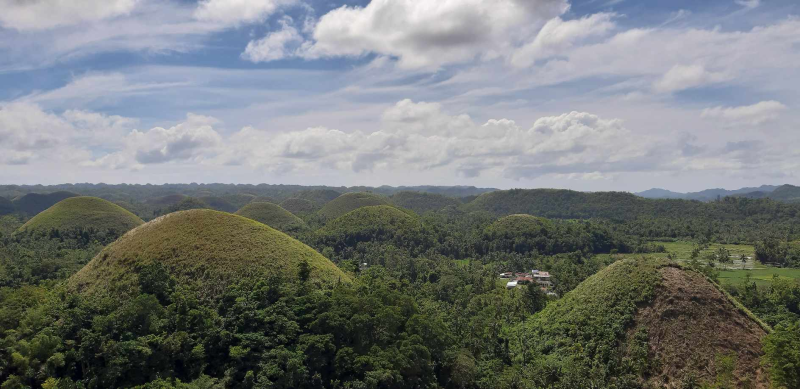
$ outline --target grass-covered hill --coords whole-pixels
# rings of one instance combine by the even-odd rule
[[[80,196],[72,192],[60,191],[47,194],[31,193],[22,196],[13,200],[14,204],[18,211],[26,214],[30,216],[33,216],[49,208],[55,204],[67,198]]]
[[[255,200],[258,196],[252,194],[246,193],[237,193],[233,194],[228,194],[220,197],[224,200],[230,203],[238,209]]]
[[[287,199],[280,203],[281,207],[294,214],[300,216],[307,215],[315,212],[319,209],[314,203],[309,200],[296,198]]]
[[[411,210],[419,214],[423,214],[432,211],[437,211],[449,206],[459,207],[462,203],[456,199],[439,194],[435,194],[418,192],[400,192],[391,196],[391,202],[400,207]]]
[[[356,192],[344,194],[329,202],[318,212],[321,216],[327,219],[335,219],[347,213],[362,207],[381,205],[390,205],[388,198],[373,193],[365,192]]]
[[[250,219],[227,213],[210,210],[192,210],[168,214],[131,231],[107,247],[80,271],[68,280],[68,288],[90,294],[101,293],[107,291],[114,295],[138,294],[140,285],[140,274],[154,268],[164,268],[179,284],[197,286],[200,297],[217,298],[230,285],[248,277],[282,276],[288,279],[297,279],[302,262],[310,265],[310,282],[333,285],[338,282],[349,282],[350,278],[327,259],[309,247],[281,232]]]
[[[688,232],[692,237],[709,230],[721,234],[734,233],[734,229],[756,233],[769,229],[775,231],[791,227],[800,216],[800,204],[789,204],[767,199],[752,199],[737,197],[726,197],[719,201],[703,202],[692,200],[666,199],[646,199],[624,192],[599,192],[591,193],[550,189],[536,189],[530,190],[514,189],[483,194],[463,207],[468,211],[482,211],[498,216],[517,214],[527,214],[554,219],[579,219],[600,218],[609,220],[641,223],[633,228],[634,232],[639,233],[655,230],[654,235],[675,237]]]
[[[124,233],[144,223],[139,217],[117,205],[99,198],[82,196],[80,197],[71,197],[61,201],[46,210],[41,212],[19,228],[18,232],[46,234],[53,230],[62,232],[91,230],[96,231],[110,231],[120,234]]]
[[[610,384],[621,387],[695,387],[702,383],[717,384],[724,380],[721,387],[768,387],[766,374],[760,367],[761,340],[767,333],[746,309],[736,304],[714,284],[698,273],[683,270],[665,262],[627,259],[616,262],[589,278],[559,300],[552,303],[519,327],[511,348],[513,357],[527,378],[537,387],[604,387]]]
[[[514,214],[527,214],[549,218],[563,218],[567,219],[600,217],[612,219],[631,217],[643,210],[649,202],[656,201],[644,199],[629,193],[619,192],[602,192],[590,193],[567,190],[547,189],[515,189],[491,192],[483,194],[466,205],[466,209],[472,211],[485,211],[498,216],[504,216]]]
[[[300,191],[292,195],[291,198],[309,200],[317,206],[321,207],[333,200],[341,196],[341,192],[329,189],[317,189],[315,190],[308,190]]]
[[[181,194],[170,194],[172,195],[167,195],[147,200],[147,203],[152,205],[159,206],[169,206],[177,204],[183,200],[188,196]]]
[[[800,187],[791,185],[782,185],[769,194],[768,197],[775,200],[786,202],[800,202]]]
[[[553,233],[554,226],[552,221],[544,218],[525,214],[516,214],[503,217],[499,219],[488,227],[485,232],[491,239],[508,238],[527,237],[548,236]]]
[[[396,239],[408,238],[420,231],[421,223],[418,217],[402,210],[386,205],[361,207],[331,221],[316,233],[320,242],[326,246],[332,247],[338,252],[346,247],[354,247],[361,242],[371,242],[388,241]],[[397,242],[398,246],[402,246],[402,242]]]
[[[584,220],[552,220],[524,214],[519,214],[502,217],[487,227],[483,233],[483,244],[481,248],[489,251],[514,252],[522,254],[536,252],[546,255],[577,252],[594,253],[608,253],[614,250],[624,253],[634,252],[640,248],[638,241],[616,231],[609,226],[607,222]]]
[[[236,212],[236,214],[259,222],[273,228],[287,233],[300,231],[308,228],[305,222],[290,212],[273,203],[263,202],[254,202],[246,205]]]
[[[221,197],[209,196],[204,196],[199,198],[199,200],[206,204],[208,208],[219,211],[232,213],[237,211],[238,207],[233,204],[227,200]]]
[[[0,215],[6,215],[15,212],[16,208],[14,204],[11,200],[8,199],[0,196]]]
[[[257,196],[250,201],[253,202],[265,202],[277,204],[279,202],[274,199],[274,198],[267,196]]]

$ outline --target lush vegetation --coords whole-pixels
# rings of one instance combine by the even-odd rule
[[[179,203],[187,197],[186,195],[178,194],[172,194],[152,199],[147,201],[146,203],[161,206],[169,206],[174,205]]]
[[[391,202],[395,205],[399,207],[411,210],[419,214],[423,214],[427,212],[438,211],[448,207],[458,207],[461,203],[456,199],[439,194],[435,194],[415,192],[400,192],[391,196]]]
[[[119,235],[144,223],[140,218],[119,206],[102,199],[91,197],[72,197],[61,201],[32,218],[19,229],[20,233],[43,235],[55,235],[86,231],[91,231],[92,233],[103,232]]]
[[[232,213],[237,211],[238,207],[226,199],[221,197],[209,196],[199,197],[199,200],[206,204],[208,208],[224,212]]]
[[[521,366],[520,374],[533,382],[535,387],[597,387],[606,383],[629,387],[644,371],[640,368],[647,363],[647,353],[636,353],[635,359],[622,360],[627,350],[627,345],[619,346],[633,322],[638,306],[648,303],[661,279],[657,269],[665,264],[657,261],[640,261],[626,260],[616,262],[579,285],[576,289],[550,305],[543,311],[524,324],[517,335],[511,338],[512,355]]]
[[[6,215],[14,213],[16,210],[16,208],[13,202],[8,199],[4,197],[0,197],[0,215]]]
[[[660,247],[644,244],[638,245],[628,237],[618,233],[602,223],[583,221],[554,221],[529,215],[511,215],[499,219],[485,229],[481,250],[487,252],[514,252],[522,254],[532,252],[536,252],[549,255],[572,252],[595,253],[607,253],[614,252],[629,253],[637,251],[659,251]]]
[[[266,202],[253,202],[238,210],[236,214],[256,221],[286,233],[291,233],[301,231],[309,228],[304,221],[278,205]]]
[[[794,266],[795,205],[742,198],[710,202],[646,200],[619,193],[592,194],[564,191],[500,191],[461,201],[439,195],[417,195],[400,191],[352,192],[369,188],[310,188],[270,185],[194,185],[67,186],[60,188],[95,194],[122,204],[146,220],[167,214],[118,238],[120,233],[14,234],[28,218],[20,212],[0,218],[0,387],[66,388],[133,387],[164,388],[443,388],[646,387],[666,362],[657,358],[661,343],[653,342],[639,315],[658,301],[664,269],[676,270],[667,257],[699,272],[685,278],[710,288],[704,276],[723,280],[734,271],[738,280],[724,287],[741,305],[702,300],[704,312],[745,312],[758,317],[775,330],[765,338],[762,353],[747,348],[750,358],[763,354],[763,369],[777,386],[798,387],[800,288],[793,269],[760,267],[755,270],[728,270],[754,262],[726,262],[743,254],[782,266]],[[712,376],[673,377],[691,387],[732,387],[729,375],[745,358],[710,352],[701,359]],[[551,273],[550,296],[535,283],[508,289],[500,272],[531,272],[531,268]],[[240,209],[247,218],[213,210],[204,199],[215,198]],[[430,189],[433,194],[473,196],[482,193],[474,188]],[[259,222],[301,224],[308,227],[290,231],[294,239]],[[731,347],[759,345],[759,338],[724,339]],[[265,197],[281,203],[286,209],[256,202]],[[4,187],[16,196],[34,187]],[[686,321],[698,320],[694,314],[674,314]],[[762,283],[770,270],[782,276]],[[717,327],[704,322],[698,331],[712,331]]]
[[[349,212],[362,207],[380,205],[389,205],[388,199],[382,196],[375,194],[366,192],[362,193],[348,193],[340,196],[329,202],[318,211],[319,215],[329,220],[337,218]]]
[[[107,293],[118,295],[135,295],[137,282],[141,271],[154,263],[166,267],[181,284],[198,284],[200,297],[217,298],[227,286],[248,275],[279,275],[291,278],[296,276],[300,267],[307,267],[309,274],[305,277],[317,283],[329,285],[349,281],[349,277],[341,272],[335,265],[310,248],[284,234],[255,221],[243,217],[211,210],[192,210],[167,215],[143,225],[107,247],[79,272],[69,279],[68,288],[90,294]]]
[[[306,190],[300,191],[292,195],[291,199],[298,199],[307,200],[311,202],[316,206],[321,207],[333,200],[337,198],[342,194],[341,192],[329,189],[317,189],[315,190]]]
[[[358,250],[360,243],[372,244],[390,242],[396,247],[413,248],[409,243],[416,242],[420,239],[421,223],[418,218],[391,206],[380,205],[363,207],[350,212],[330,222],[316,233],[318,247],[331,248],[334,255],[346,258],[351,253]],[[324,248],[322,252],[328,252]]]
[[[290,198],[280,203],[281,207],[294,214],[300,216],[305,216],[310,214],[318,210],[314,203],[309,200],[296,198]]]

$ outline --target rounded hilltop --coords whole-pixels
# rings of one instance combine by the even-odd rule
[[[300,216],[309,214],[314,212],[317,208],[313,202],[309,200],[297,198],[289,198],[280,203],[281,207],[294,214]]]
[[[152,205],[159,206],[169,206],[177,204],[184,200],[188,196],[181,194],[171,194],[147,200],[147,203]]]
[[[303,230],[307,228],[306,223],[301,219],[290,212],[275,204],[267,202],[255,202],[246,205],[237,211],[236,215],[242,216],[256,221],[283,232],[295,232]]]
[[[327,219],[335,219],[345,214],[361,207],[383,205],[390,205],[388,198],[369,192],[355,192],[344,194],[332,200],[320,209],[319,214]]]
[[[307,263],[310,269],[309,281],[319,285],[350,281],[349,277],[327,259],[309,247],[281,232],[250,219],[233,214],[205,209],[198,209],[172,213],[156,219],[131,231],[107,247],[80,271],[68,280],[68,289],[90,294],[107,293],[114,295],[136,295],[139,287],[139,275],[144,268],[153,265],[162,266],[180,284],[195,284],[203,297],[218,298],[226,287],[245,278],[279,276],[288,279],[297,279],[301,265]]]
[[[63,232],[80,230],[109,231],[122,234],[144,223],[140,218],[122,207],[100,198],[82,196],[80,197],[71,197],[63,200],[38,214],[18,229],[18,232],[35,233],[48,233],[54,230]]]
[[[730,298],[716,285],[700,274],[660,260],[626,259],[615,262],[586,280],[559,300],[552,302],[517,329],[519,336],[513,338],[511,349],[519,360],[542,361],[523,366],[534,380],[535,386],[550,387],[588,387],[594,382],[626,382],[635,387],[680,387],[684,385],[714,382],[725,368],[719,365],[720,358],[729,358],[736,361],[732,374],[733,386],[769,387],[769,378],[759,362],[762,354],[761,341],[769,329],[747,310]],[[545,371],[563,371],[568,373],[548,378]]]
[[[419,214],[441,210],[447,207],[458,207],[462,204],[456,199],[439,194],[407,191],[402,191],[391,196],[392,203],[400,207],[411,210]]]
[[[79,195],[75,193],[64,191],[60,191],[46,194],[34,193],[29,193],[12,200],[17,210],[30,216],[33,216],[49,208],[62,200],[73,197],[78,197]]]
[[[316,232],[318,238],[326,245],[332,246],[338,251],[346,247],[352,246],[360,242],[371,241],[385,241],[393,239],[397,236],[403,236],[407,237],[420,229],[421,223],[418,217],[391,206],[380,205],[378,206],[368,206],[357,209],[329,222],[326,226]]]
[[[546,236],[550,234],[553,228],[553,222],[547,219],[526,214],[514,214],[499,219],[486,228],[485,233],[492,238],[532,237],[539,236]]]

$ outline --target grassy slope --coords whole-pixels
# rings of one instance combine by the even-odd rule
[[[622,260],[611,265],[589,278],[559,300],[550,304],[542,311],[523,324],[520,335],[512,348],[518,360],[530,360],[532,355],[545,355],[546,365],[552,368],[563,369],[574,379],[582,380],[607,380],[605,368],[621,358],[618,342],[625,336],[627,327],[632,324],[638,305],[649,302],[660,279],[658,269],[664,262],[646,260]]]
[[[340,196],[326,204],[319,212],[320,215],[328,219],[335,219],[345,214],[361,207],[381,205],[389,205],[388,199],[382,196],[376,194],[365,192],[358,192],[354,193],[348,193]]]
[[[800,280],[800,269],[782,268],[762,264],[752,259],[748,260],[744,265],[745,269],[742,269],[742,264],[738,257],[742,254],[754,258],[754,247],[750,245],[724,244],[713,243],[700,252],[699,258],[703,262],[707,254],[714,252],[721,247],[726,247],[735,258],[733,264],[716,264],[719,271],[719,281],[723,284],[739,284],[745,281],[747,275],[751,275],[751,280],[760,286],[770,286],[775,275],[780,278]],[[679,263],[685,263],[690,260],[692,251],[696,244],[688,241],[676,241],[674,242],[652,242],[654,243],[664,245],[668,253],[672,254],[675,261]],[[649,258],[662,258],[667,255],[663,253],[638,254]],[[608,254],[598,254],[603,257]]]
[[[291,198],[302,199],[310,201],[316,205],[320,207],[337,198],[342,195],[341,193],[333,190],[327,189],[319,189],[315,190],[308,190],[300,191],[292,195]]]
[[[391,206],[384,205],[363,207],[350,212],[330,222],[317,233],[321,236],[348,236],[371,237],[406,232],[416,229],[420,227],[420,222],[418,218]]]
[[[437,211],[449,206],[458,207],[461,203],[456,199],[439,194],[435,194],[416,192],[399,192],[391,197],[392,203],[403,208],[409,209],[419,214],[432,211]]]
[[[282,233],[260,223],[243,217],[211,210],[191,210],[167,215],[133,230],[106,248],[85,267],[68,281],[69,288],[95,293],[110,290],[125,294],[138,283],[138,267],[158,261],[167,267],[175,278],[182,283],[199,282],[204,297],[218,297],[226,286],[244,277],[255,276],[261,277],[271,274],[296,279],[300,262],[306,260],[312,268],[311,279],[316,283],[331,284],[339,281],[348,282],[350,278],[331,262],[304,244]]]
[[[63,231],[92,228],[99,231],[113,230],[122,233],[144,223],[139,217],[119,206],[105,200],[93,197],[73,197],[63,200],[37,215],[22,226],[19,231],[33,232],[37,231],[46,233],[53,229]]]
[[[219,211],[232,213],[237,211],[238,208],[236,206],[225,199],[220,197],[210,196],[206,196],[198,198],[204,203],[207,204],[209,208]]]
[[[559,300],[549,305],[518,328],[516,335],[512,340],[512,354],[534,381],[542,379],[539,375],[547,371],[558,371],[558,385],[589,386],[618,380],[626,374],[632,374],[635,380],[639,371],[634,360],[629,360],[636,346],[635,325],[642,307],[647,307],[658,299],[666,267],[676,267],[663,260],[641,258],[620,260],[589,278]],[[709,297],[719,309],[711,309],[688,294],[683,297],[681,289],[673,289],[676,297],[662,296],[661,313],[671,324],[673,316],[681,319],[677,321],[691,327],[685,320],[695,320],[686,307],[712,313],[719,316],[734,316],[746,322],[755,317],[729,296],[721,294],[714,300]],[[722,290],[698,274],[685,271],[685,278],[708,284],[697,285],[706,290]],[[639,348],[646,354],[660,351],[658,342]],[[682,307],[675,302],[675,313],[669,309],[673,298],[677,301],[684,297],[686,301]],[[544,356],[544,362],[536,366],[527,366],[526,362],[537,360],[538,356]],[[721,344],[735,348],[739,340],[724,339]],[[759,340],[747,339],[741,343],[751,345]],[[711,352],[702,356],[713,360],[716,356]],[[714,331],[713,327],[708,327],[706,322],[702,331]],[[555,383],[537,381],[546,386]],[[745,317],[736,316],[738,311],[744,313]],[[754,322],[747,325],[758,327],[758,323]],[[662,365],[656,362],[655,369]]]
[[[276,204],[265,202],[248,203],[235,214],[254,220],[271,227],[284,232],[291,232],[308,228],[304,221]]]
[[[317,208],[311,200],[290,198],[280,203],[280,206],[290,212],[296,215],[304,215],[316,212]]]
[[[501,218],[486,228],[486,234],[491,237],[535,236],[554,227],[552,221],[542,218],[523,214],[511,215]]]
[[[173,195],[168,195],[147,200],[147,203],[160,206],[167,206],[177,204],[184,200],[188,196],[181,194],[171,194]]]
[[[17,209],[21,212],[28,214],[29,216],[33,216],[49,208],[62,200],[72,197],[80,196],[71,192],[61,191],[47,194],[30,193],[14,200],[13,201]]]

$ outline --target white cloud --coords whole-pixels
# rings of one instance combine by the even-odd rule
[[[358,131],[350,132],[320,127],[277,134],[246,127],[225,141],[225,149],[214,160],[221,164],[244,164],[277,172],[329,169],[349,170],[356,172],[390,168],[400,168],[421,171],[440,168],[451,169],[466,177],[475,177],[488,170],[514,179],[549,174],[613,172],[627,169],[624,162],[634,160],[640,165],[652,146],[633,135],[617,119],[604,119],[588,113],[576,112],[538,119],[530,129],[523,129],[512,120],[504,119],[490,120],[480,126],[467,115],[451,115],[443,111],[441,104],[402,100],[384,112],[380,129],[367,133]],[[646,162],[652,168],[658,161],[652,160]]]
[[[707,70],[701,65],[675,65],[659,80],[654,83],[655,90],[659,92],[674,92],[722,82],[731,78],[722,72],[712,72]]]
[[[22,102],[37,103],[68,101],[74,106],[77,101],[86,102],[101,98],[112,96],[116,98],[137,94],[150,93],[160,90],[173,88],[188,85],[184,82],[136,82],[129,79],[124,73],[89,73],[74,78],[68,83],[62,87],[45,92],[35,92],[17,100]]]
[[[600,13],[587,16],[580,19],[565,21],[559,17],[549,20],[538,33],[533,41],[519,48],[511,57],[511,63],[517,67],[528,67],[537,61],[555,56],[571,48],[577,43],[590,37],[604,35],[616,26],[611,19],[615,15],[606,13]]]
[[[137,121],[119,116],[109,116],[77,110],[67,111],[60,115],[43,111],[39,105],[27,103],[17,102],[15,103],[0,104],[0,154],[5,158],[0,158],[0,162],[19,164],[31,162],[42,159],[69,160],[88,158],[87,148],[95,146],[113,147],[118,141]]]
[[[169,128],[156,127],[145,131],[135,130],[131,131],[124,139],[121,150],[104,155],[100,158],[83,162],[87,166],[101,166],[115,169],[126,168],[137,170],[149,164],[157,164],[175,161],[184,161],[201,162],[206,159],[219,154],[217,147],[222,144],[222,138],[213,127],[219,121],[213,118],[189,113],[185,121]]]
[[[313,39],[299,55],[309,58],[340,56],[360,56],[370,52],[398,58],[400,66],[406,68],[419,68],[467,61],[480,57],[488,59],[497,57],[538,29],[544,21],[564,13],[569,7],[567,0],[499,0],[488,2],[481,0],[449,0],[439,1],[417,0],[373,0],[365,7],[354,7],[342,6],[321,17],[313,28]]]
[[[506,81],[508,87],[527,89],[545,85],[552,85],[595,77],[624,77],[629,84],[639,83],[637,90],[641,92],[669,92],[719,83],[730,85],[747,85],[757,88],[766,88],[765,81],[775,88],[785,87],[777,73],[792,77],[796,75],[795,63],[800,63],[800,19],[792,17],[776,23],[743,31],[725,31],[718,29],[676,28],[638,28],[621,31],[601,40],[579,43],[553,57],[536,63],[505,78],[497,74],[496,66],[465,70],[466,75],[447,81],[451,84],[462,81],[475,89],[483,86],[482,80],[496,88],[499,81]]]
[[[243,23],[252,23],[262,21],[275,12],[282,6],[288,5],[294,3],[294,0],[201,0],[193,16],[199,20],[223,23],[227,25],[235,25]]]
[[[82,0],[78,1],[62,0],[0,0],[0,26],[20,30],[40,30],[91,22],[128,14],[132,11],[139,0]]]
[[[729,107],[724,107],[720,106],[711,108],[704,109],[701,114],[702,118],[718,119],[733,124],[759,125],[769,121],[777,119],[780,113],[788,108],[785,105],[777,101],[763,101],[749,106]]]
[[[55,64],[61,64],[69,60],[102,52],[141,52],[146,54],[185,52],[198,49],[203,46],[205,37],[227,28],[225,24],[196,20],[192,17],[195,7],[182,2],[146,0],[148,1],[135,1],[135,6],[128,12],[113,16],[89,21],[77,18],[74,23],[53,24],[52,28],[46,29],[18,31],[0,28],[0,67],[23,68],[49,66]],[[19,4],[28,3],[37,5],[56,3],[55,10],[65,4],[70,4],[69,8],[94,7],[98,1],[35,0],[31,1],[1,0]],[[101,4],[116,4],[122,1],[110,0]],[[95,9],[103,9],[104,5],[98,5]]]
[[[252,62],[265,62],[278,60],[295,55],[295,49],[291,48],[292,44],[298,45],[304,40],[296,28],[291,25],[292,21],[290,17],[286,16],[280,20],[281,29],[270,33],[262,39],[249,42],[241,57]]]

